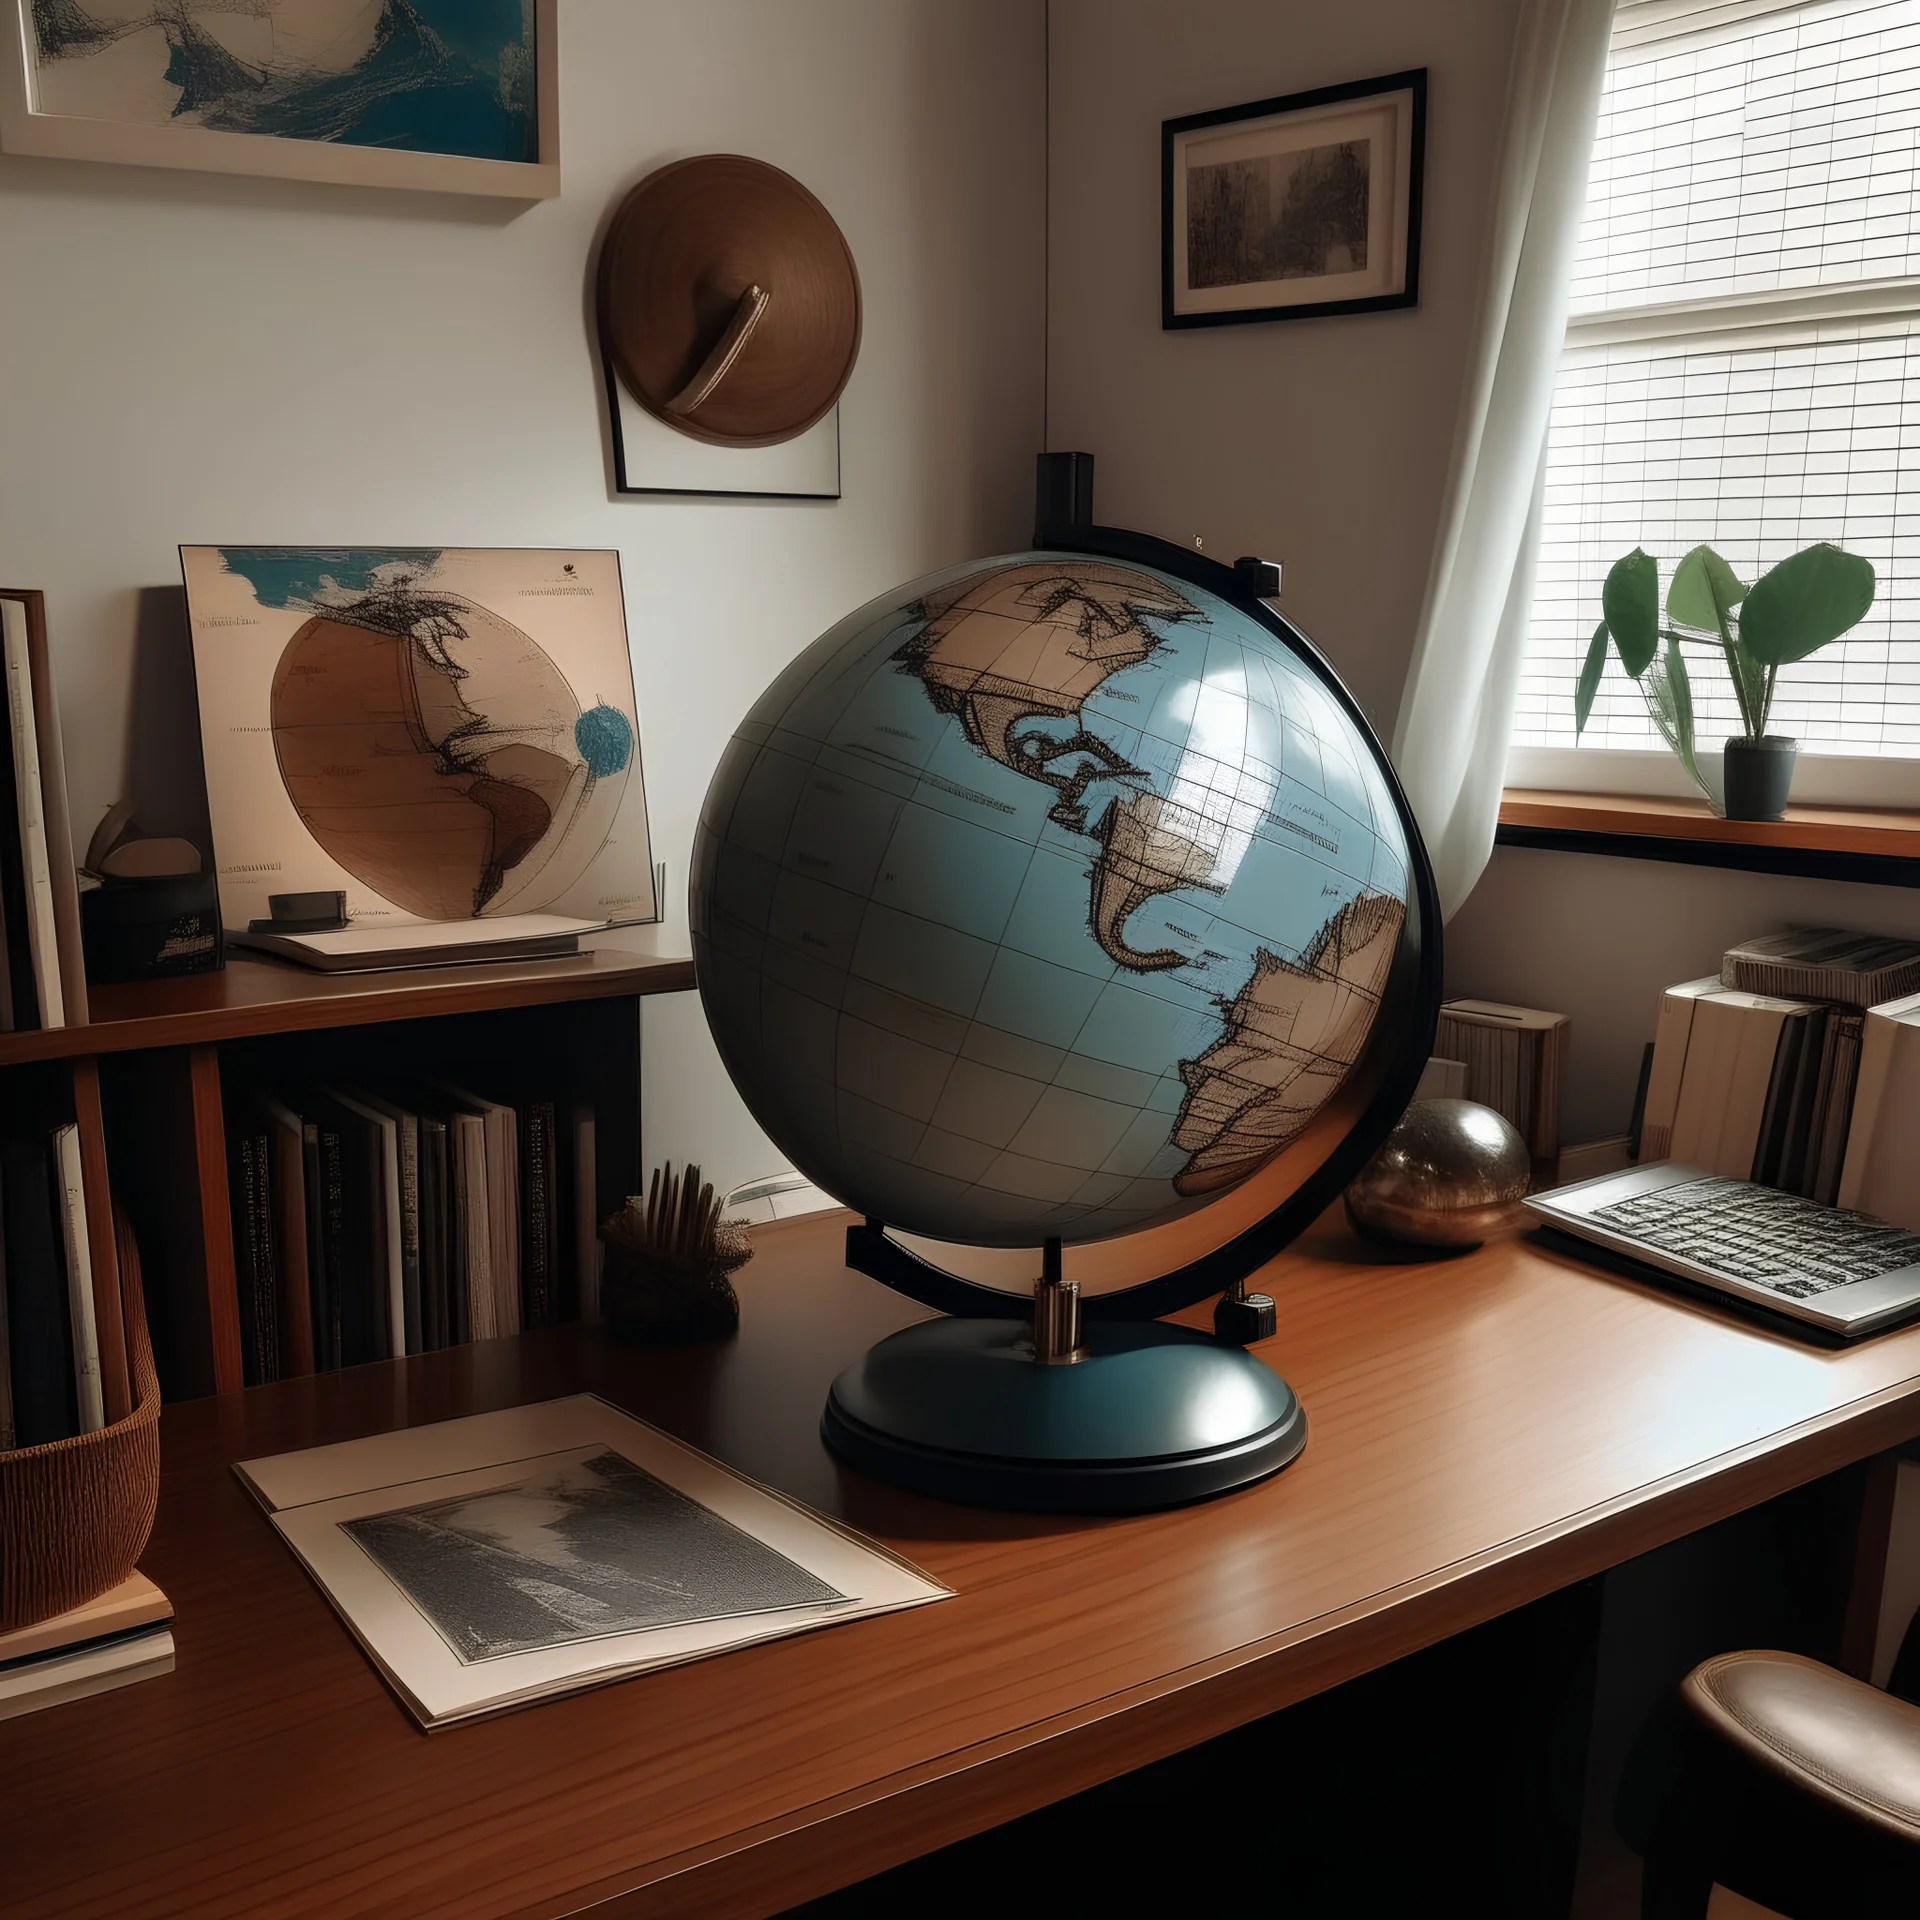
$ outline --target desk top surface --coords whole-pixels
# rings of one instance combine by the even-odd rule
[[[767,1914],[1209,1737],[1920,1432],[1920,1327],[1840,1353],[1808,1348],[1513,1241],[1441,1263],[1382,1264],[1330,1221],[1267,1270],[1281,1332],[1261,1350],[1298,1388],[1312,1424],[1304,1456],[1267,1483],[1185,1510],[1128,1519],[1066,1520],[951,1508],[879,1487],[839,1468],[816,1435],[826,1385],[859,1349],[921,1311],[842,1267],[842,1214],[761,1230],[736,1342],[678,1353],[624,1352],[588,1329],[567,1328],[169,1408],[159,1522],[142,1566],[175,1603],[175,1674],[0,1725],[0,1910],[10,1916],[506,1915]],[[888,1542],[958,1590],[936,1606],[788,1639],[429,1736],[419,1733],[229,1472],[230,1461],[582,1389],[591,1388]]]

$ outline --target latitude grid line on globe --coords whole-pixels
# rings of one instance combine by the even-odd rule
[[[1403,915],[1409,869],[1389,803],[1390,831],[1381,826],[1384,793],[1376,772],[1341,735],[1353,724],[1319,685],[1309,664],[1265,651],[1271,637],[1256,626],[1259,648],[1223,629],[1188,590],[1151,573],[1071,556],[1033,556],[1024,563],[979,563],[927,583],[953,593],[949,609],[972,588],[1003,574],[1040,574],[1083,593],[1090,606],[1122,577],[1162,596],[1162,606],[1127,607],[1125,631],[1141,636],[1141,657],[1112,666],[1085,694],[1054,707],[1028,709],[1004,725],[1009,759],[989,750],[967,730],[967,779],[996,783],[979,762],[1055,787],[1071,826],[1053,809],[1025,835],[981,814],[1013,811],[989,792],[950,780],[951,746],[963,727],[953,706],[904,659],[936,623],[917,605],[908,619],[874,606],[861,610],[827,638],[836,643],[791,690],[784,716],[743,725],[738,744],[753,747],[724,815],[709,822],[719,841],[736,843],[765,872],[765,901],[755,917],[739,921],[740,931],[768,961],[767,984],[806,1001],[830,1024],[822,1044],[839,1079],[818,1080],[812,1068],[794,1067],[825,1099],[833,1138],[867,1155],[882,1151],[905,1172],[930,1173],[966,1194],[984,1191],[1030,1203],[1063,1225],[1093,1214],[1152,1210],[1146,1192],[1168,1177],[1162,1161],[1180,1156],[1172,1142],[1148,1155],[1129,1145],[1143,1120],[1172,1113],[1177,1130],[1197,1089],[1189,1077],[1201,1061],[1247,1038],[1227,1020],[1238,1000],[1254,993],[1265,956],[1320,977],[1306,956],[1320,950],[1351,911],[1370,899]],[[1129,896],[1106,939],[1089,918],[1090,947],[1106,956],[1104,969],[1089,968],[1093,953],[1065,956],[1017,927],[1043,854],[1076,867],[1082,891],[1102,874],[1099,830],[1088,828],[1079,795],[1108,781],[1121,793],[1151,794],[1156,760],[1178,797],[1158,796],[1158,805],[1212,832],[1221,849],[1231,836],[1242,843],[1224,883],[1161,881]],[[1196,747],[1197,711],[1181,740],[1162,730],[1159,701],[1149,700],[1143,720],[1113,713],[1101,700],[1110,678],[1163,663],[1153,657],[1174,642],[1169,659],[1184,662],[1177,640],[1195,627],[1209,676],[1227,649],[1241,678],[1233,698],[1243,750],[1257,718],[1274,727],[1277,756],[1245,752],[1239,768]],[[917,819],[1009,848],[1018,865],[998,874],[993,938],[963,918],[926,914],[880,892],[897,874],[901,844]],[[1347,899],[1309,937],[1297,940],[1252,926],[1225,907],[1233,871],[1256,843],[1281,860],[1326,876],[1319,893]],[[832,868],[832,859],[805,856],[806,799],[819,790],[845,799],[842,780],[876,809],[877,851],[865,849],[871,874],[865,893],[803,866]],[[1024,1031],[985,1014],[1004,955],[1077,978],[1090,995],[1066,1032],[1041,1037],[1030,1021]],[[877,673],[869,665],[874,655],[921,681],[933,713],[903,735],[919,743],[915,758],[844,736]],[[1160,1005],[1186,1029],[1193,1045],[1157,1071],[1118,1045],[1089,1038],[1094,1025],[1131,994]],[[904,983],[886,952],[886,926],[896,919],[916,923],[953,949],[968,948],[965,989],[915,992],[916,982]],[[1049,1159],[1029,1134],[1050,1096],[1065,1096],[1104,1111],[1111,1138],[1079,1160]],[[1168,928],[1198,950],[1181,958],[1170,948],[1130,965],[1107,942],[1125,948],[1120,931],[1142,905],[1162,896],[1161,916],[1175,909],[1204,929]],[[1004,1106],[990,1133],[970,1132],[949,1101],[962,1070],[1020,1084],[1025,1105],[1008,1120]],[[1364,859],[1337,863],[1321,857],[1314,832],[1288,819],[1289,804],[1335,831],[1344,854],[1350,828],[1365,836]],[[817,889],[845,904],[830,939],[809,930],[804,902]],[[856,1087],[842,1083],[849,1047],[877,1047],[872,1060],[894,1062],[895,1082],[877,1068]],[[1317,1056],[1305,1045],[1270,1041],[1267,1052],[1293,1053],[1339,1085],[1353,1062]],[[941,1143],[978,1148],[979,1172],[960,1176],[952,1159],[925,1159],[936,1136]],[[1035,771],[1085,749],[1106,767],[1073,778]],[[1002,1184],[1025,1168],[1077,1180],[1079,1191]],[[1007,626],[1009,646],[1042,623],[976,605],[967,612]],[[882,1146],[861,1136],[860,1108],[892,1121],[901,1136]],[[1089,708],[1148,766],[1138,766],[1086,731]],[[924,1057],[938,1084],[907,1086],[904,1049]],[[777,834],[769,836],[767,819],[742,817],[747,806],[784,809]],[[1050,1055],[1044,1076],[1007,1063],[1025,1052]],[[1218,991],[1220,966],[1245,967],[1254,969],[1226,992]],[[1198,974],[1204,983],[1152,981],[1154,970]],[[1064,744],[1046,730],[1055,720],[1078,725]],[[1100,656],[1069,644],[1068,658],[1099,667]],[[809,974],[821,969],[835,975],[826,998]],[[812,733],[784,720],[799,709],[811,716]],[[1099,822],[1110,830],[1119,801],[1109,797]],[[1125,1096],[1113,1091],[1122,1078],[1148,1089]],[[1218,1126],[1217,1142],[1248,1107],[1244,1104]],[[1308,781],[1289,768],[1305,761],[1319,777]],[[1006,660],[1005,650],[994,647],[983,673]],[[953,1038],[937,1047],[926,1036],[944,1027]],[[831,960],[808,953],[800,942],[808,936]],[[1015,742],[1011,732],[1031,719],[1039,721]],[[1237,957],[1220,952],[1214,941],[1244,949]],[[1171,635],[1144,624],[1150,619],[1176,629]],[[1378,1007],[1378,989],[1367,989],[1364,1000]],[[1128,1194],[1140,1195],[1132,1209],[1118,1204]],[[1241,1085],[1224,1065],[1216,1076]],[[1209,1002],[1212,1015],[1203,1017],[1195,1001]],[[771,966],[776,953],[786,953],[789,963]],[[1030,812],[1032,795],[1016,794]],[[863,720],[883,733],[904,733]],[[1109,1187],[1103,1198],[1087,1189]]]

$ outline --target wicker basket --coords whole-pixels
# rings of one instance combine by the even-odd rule
[[[13,1631],[88,1602],[130,1575],[152,1529],[158,1495],[160,1390],[146,1322],[137,1249],[126,1221],[115,1207],[115,1232],[134,1411],[99,1432],[0,1454],[0,1633]]]

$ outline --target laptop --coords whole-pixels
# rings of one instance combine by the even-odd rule
[[[1527,1197],[1524,1207],[1556,1236],[1584,1242],[1685,1288],[1734,1305],[1784,1316],[1828,1339],[1849,1339],[1880,1331],[1920,1313],[1920,1233],[1748,1181],[1711,1174],[1692,1166],[1663,1160]]]

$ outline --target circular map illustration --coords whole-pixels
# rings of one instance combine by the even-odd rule
[[[1410,855],[1373,745],[1286,640],[1217,596],[1154,570],[1066,554],[1034,553],[967,566],[890,594],[842,622],[784,672],[739,728],[709,790],[695,846],[691,919],[700,990],[722,1056],[756,1117],[800,1169],[850,1205],[908,1231],[987,1246],[1098,1238],[1169,1219],[1247,1178],[1298,1135],[1344,1082],[1372,1033],[1407,912]]]
[[[369,568],[363,587],[332,583],[279,655],[271,688],[271,731],[282,783],[300,819],[317,844],[347,872],[408,913],[438,920],[537,910],[576,880],[604,843],[635,754],[628,716],[603,702],[584,709],[559,668],[530,636],[496,612],[434,585],[430,572],[396,561]]]

